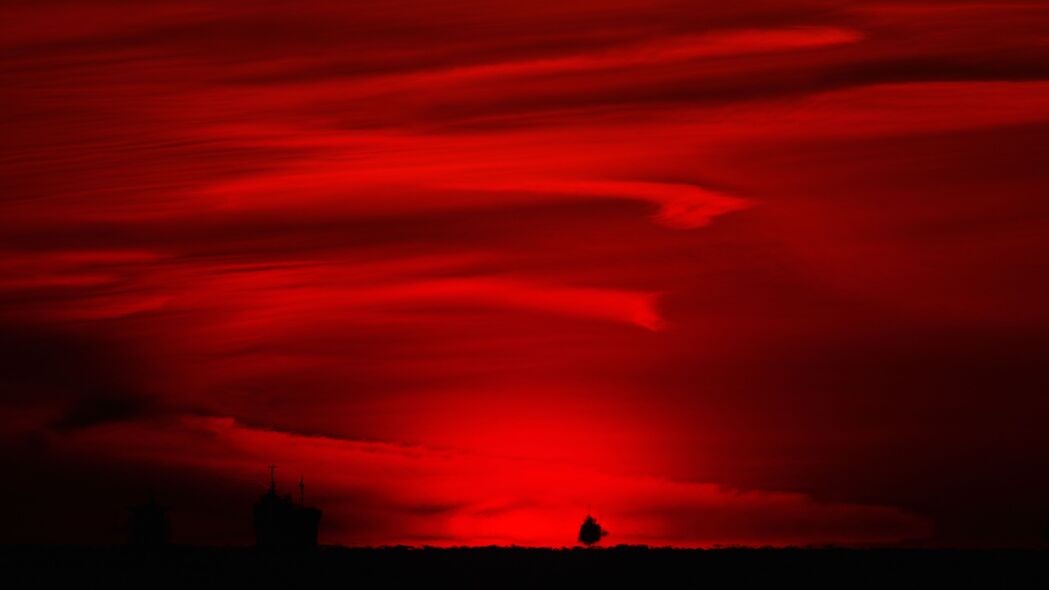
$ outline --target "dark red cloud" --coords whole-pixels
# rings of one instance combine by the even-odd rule
[[[302,471],[326,514],[322,542],[568,544],[582,512],[592,503],[618,542],[685,545],[823,543],[1031,544],[1049,517],[1045,389],[1047,265],[1046,132],[1049,128],[1048,13],[1039,3],[754,2],[717,7],[688,2],[403,3],[307,2],[292,9],[263,3],[148,2],[132,12],[117,2],[28,2],[4,7],[0,160],[0,413],[4,462],[23,475],[6,539],[110,541],[121,510],[148,484],[167,492],[186,542],[241,542],[250,538],[246,519],[235,518],[265,481],[265,464],[278,462],[288,484]],[[53,512],[75,484],[95,513]]]

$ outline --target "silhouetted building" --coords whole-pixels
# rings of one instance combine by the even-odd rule
[[[145,504],[129,507],[128,529],[129,539],[129,544],[140,547],[162,547],[169,544],[171,530],[166,508],[157,503],[151,491]]]
[[[598,542],[603,536],[607,535],[607,531],[603,530],[594,517],[588,514],[580,528],[578,541],[588,546]]]
[[[278,496],[275,483],[274,466],[270,466],[271,472],[271,485],[269,489],[254,506],[254,524],[257,546],[269,548],[303,548],[316,546],[321,511],[315,508],[305,506],[304,497],[304,482],[300,477],[300,504],[295,504],[290,495]]]

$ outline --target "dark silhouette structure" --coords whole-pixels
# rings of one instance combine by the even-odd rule
[[[603,536],[607,535],[607,531],[603,530],[594,517],[588,514],[580,528],[578,540],[585,545],[590,546],[599,541]]]
[[[256,545],[261,548],[305,548],[316,547],[319,523],[322,514],[320,510],[305,505],[304,496],[304,481],[300,477],[300,502],[296,506],[290,495],[278,496],[275,481],[275,466],[271,464],[271,486],[255,505],[253,510]]]
[[[128,541],[130,545],[138,547],[155,548],[167,546],[170,542],[171,529],[166,508],[157,503],[152,493],[148,491],[148,498],[146,503],[129,507],[128,530]]]

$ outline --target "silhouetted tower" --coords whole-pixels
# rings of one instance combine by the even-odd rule
[[[300,477],[300,504],[296,506],[290,495],[280,497],[277,493],[274,473],[276,466],[270,464],[271,478],[271,486],[255,505],[253,513],[257,546],[269,548],[299,548],[316,546],[321,511],[315,508],[306,507],[304,503],[304,480]]]
[[[154,548],[169,545],[171,530],[166,508],[157,503],[151,491],[148,491],[147,503],[129,507],[128,532],[128,538],[129,544],[139,547],[149,547]]]
[[[603,530],[594,517],[588,514],[580,528],[578,540],[585,545],[590,546],[599,541],[603,536],[607,535],[607,531]]]
[[[318,509],[306,506],[304,496],[304,478],[300,474],[299,490],[300,488],[300,505],[295,512],[295,522],[294,529],[296,537],[295,541],[295,545],[301,547],[315,547],[317,544],[320,517],[322,512]]]

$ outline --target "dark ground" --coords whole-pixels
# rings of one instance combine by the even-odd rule
[[[51,547],[0,547],[1,579],[16,582],[8,588],[35,587],[51,582],[94,588],[133,585],[144,587],[183,587],[221,585],[237,588],[295,587],[532,587],[608,585],[618,587],[791,587],[795,585],[844,588],[865,587],[908,587],[916,583],[928,588],[969,587],[997,588],[1030,587],[1049,588],[1049,551],[1023,550],[963,551],[943,550],[751,549],[681,550],[621,546],[602,549],[559,550],[502,548],[412,549],[399,547],[368,549],[328,547],[306,552],[275,553],[246,548],[212,548],[178,547],[152,552],[125,548]]]

